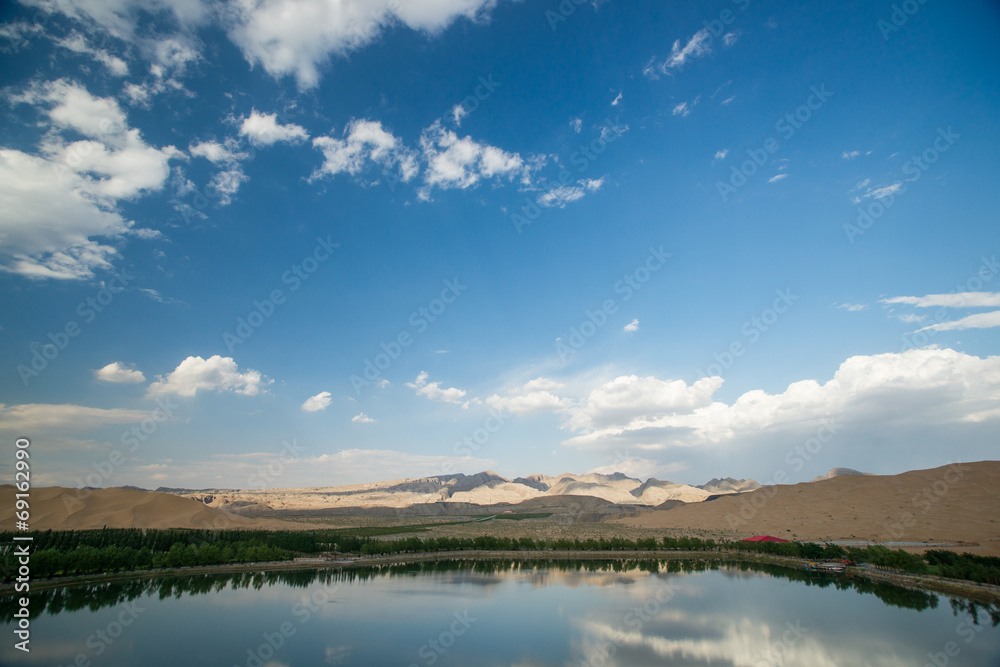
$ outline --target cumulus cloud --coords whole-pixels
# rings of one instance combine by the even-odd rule
[[[491,145],[480,143],[468,136],[460,137],[437,121],[422,131],[419,141],[419,149],[410,148],[377,120],[355,119],[346,126],[341,138],[330,136],[316,137],[312,144],[324,154],[324,162],[312,175],[312,179],[344,173],[357,177],[372,167],[381,167],[383,174],[392,169],[402,182],[408,182],[422,172],[424,182],[418,193],[421,199],[428,200],[433,189],[465,189],[475,186],[481,181],[496,177],[511,180],[517,177],[526,183],[536,165],[527,163],[521,156]]]
[[[325,410],[332,402],[332,396],[330,392],[324,391],[307,399],[301,406],[302,410],[306,412],[316,412]]]
[[[105,382],[116,383],[140,383],[145,382],[145,377],[142,372],[124,364],[124,363],[116,361],[111,363],[100,369],[94,371],[97,379]]]
[[[213,164],[227,165],[240,162],[249,158],[249,154],[239,150],[237,142],[231,138],[221,143],[217,141],[204,141],[196,143],[190,145],[188,150],[191,155],[195,157],[201,157],[206,159]]]
[[[364,424],[375,423],[377,420],[374,419],[362,412],[352,417],[351,421],[354,423],[360,423]]]
[[[267,379],[258,371],[250,369],[241,372],[233,358],[215,355],[206,360],[199,356],[191,356],[182,361],[177,368],[166,376],[158,376],[157,381],[151,384],[146,392],[150,397],[171,394],[188,397],[194,397],[198,391],[232,392],[248,396],[255,396],[266,392],[265,386],[272,381]]]
[[[860,151],[843,151],[842,158],[846,160],[853,160],[861,155]]]
[[[117,204],[163,188],[169,173],[169,161],[183,154],[172,146],[157,148],[145,144],[138,130],[128,128],[125,116],[115,100],[95,97],[78,84],[60,80],[32,86],[12,98],[12,102],[30,104],[45,110],[51,129],[40,144],[38,155],[0,147],[0,207],[7,213],[0,218],[0,234],[5,234],[5,242],[0,248],[0,269],[34,278],[79,279],[92,277],[95,269],[108,269],[117,251],[110,243],[136,231],[133,222],[122,218]],[[83,135],[86,139],[69,141],[62,134],[65,130]]]
[[[380,121],[374,120],[354,119],[346,126],[342,138],[326,136],[314,138],[313,145],[324,154],[324,162],[311,177],[316,178],[323,175],[334,176],[340,173],[356,176],[373,164],[387,169],[392,168],[398,170],[402,181],[407,182],[419,173],[419,167],[415,152],[405,147],[401,140],[383,127]]]
[[[432,400],[458,404],[462,402],[461,400],[466,395],[466,391],[455,388],[441,388],[440,382],[428,383],[429,376],[425,371],[421,371],[413,383],[407,383],[407,386],[415,390],[417,394]]]
[[[258,146],[268,146],[280,142],[297,142],[306,140],[310,137],[304,128],[296,124],[282,124],[278,122],[276,113],[268,114],[260,113],[254,108],[248,117],[243,118],[239,130],[239,135],[247,137],[252,143]]]
[[[521,387],[514,388],[508,391],[506,397],[495,394],[486,399],[485,403],[497,411],[520,415],[551,411],[557,411],[571,406],[571,399],[557,396],[554,392],[564,388],[564,385],[550,379],[539,377],[527,383]]]
[[[224,206],[229,205],[242,184],[248,180],[241,164],[250,157],[248,153],[239,150],[237,141],[229,137],[223,144],[216,141],[205,141],[189,146],[189,153],[194,157],[201,157],[221,168],[209,180],[208,191],[216,195],[219,204]]]
[[[525,174],[525,163],[519,154],[507,152],[497,147],[477,142],[468,136],[460,138],[457,134],[443,127],[438,121],[423,131],[420,141],[423,158],[426,164],[425,181],[428,188],[437,187],[443,189],[466,189],[485,179],[496,177],[513,178]]]
[[[728,149],[724,149],[716,152],[714,158],[717,160],[724,160],[728,155],[729,151]]]
[[[574,132],[578,134],[582,132],[582,126],[583,122],[581,118],[574,118],[570,120],[570,126],[574,131]]]
[[[632,375],[619,377],[592,390],[571,412],[566,425],[570,430],[581,430],[595,432],[610,428],[627,427],[663,419],[692,414],[696,409],[710,406],[712,394],[722,385],[722,377],[704,378],[689,386],[682,380],[660,380],[652,376],[644,377]]]
[[[652,378],[622,377],[598,388],[572,409],[565,427],[579,433],[563,444],[584,448],[611,448],[629,444],[647,450],[687,447],[724,446],[735,449],[766,438],[770,446],[789,446],[803,442],[825,422],[833,421],[843,433],[849,431],[865,441],[906,439],[942,428],[985,426],[1000,420],[1000,357],[979,358],[948,349],[918,349],[905,352],[849,357],[826,384],[811,380],[796,381],[778,395],[758,390],[747,391],[731,404],[711,401],[711,396],[722,384],[721,378],[706,378],[688,387],[683,381],[665,382]]]
[[[474,20],[482,17],[496,4],[496,0],[413,0],[405,3],[394,0],[264,0],[256,2],[236,3],[232,5],[229,30],[230,38],[239,46],[250,63],[260,65],[272,76],[294,75],[300,89],[314,88],[320,80],[320,67],[333,55],[343,55],[371,43],[389,25],[403,25],[411,29],[431,33],[439,32],[461,16]]]
[[[629,333],[633,333],[639,330],[639,319],[634,319],[623,327],[623,331]]]

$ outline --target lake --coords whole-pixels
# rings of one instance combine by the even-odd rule
[[[3,665],[92,665],[294,667],[330,665],[397,666],[584,666],[641,665],[761,667],[765,665],[824,667],[1000,666],[1000,608],[833,575],[806,573],[773,566],[674,561],[425,563],[359,570],[268,572],[159,578],[33,592],[30,655],[13,648],[10,597],[2,600],[5,628],[0,660]]]

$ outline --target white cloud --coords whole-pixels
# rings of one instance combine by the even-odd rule
[[[567,185],[558,185],[552,188],[538,198],[537,202],[543,206],[564,208],[568,204],[583,198],[587,192],[594,192],[598,190],[604,185],[605,178],[597,179],[585,179],[578,181],[578,185],[571,186]]]
[[[245,136],[254,144],[260,146],[269,146],[278,142],[297,142],[306,140],[310,137],[304,128],[296,124],[282,124],[277,122],[277,113],[263,114],[254,109],[248,117],[243,118],[239,131],[239,136]]]
[[[12,102],[48,108],[46,112],[52,124],[57,127],[75,130],[86,137],[114,139],[126,129],[126,116],[113,98],[100,98],[92,96],[87,90],[78,84],[64,79],[59,79],[43,83],[35,82],[20,94],[12,97]]]
[[[347,173],[356,177],[372,163],[387,168],[398,168],[402,181],[407,182],[419,173],[420,168],[414,152],[404,146],[402,141],[384,128],[380,121],[354,119],[344,128],[344,139],[326,136],[313,139],[313,145],[322,151],[325,163],[314,172],[312,179],[324,175],[334,176],[340,173]]]
[[[104,65],[110,74],[120,77],[128,75],[128,65],[122,59],[112,55],[104,49],[97,49],[90,46],[83,35],[73,30],[68,36],[54,40],[56,45],[79,54],[87,55]]]
[[[42,0],[30,0],[24,4],[38,5],[47,12],[58,12],[85,24],[92,23],[115,36],[127,40],[132,38],[137,29],[144,14],[157,14],[160,20],[182,29],[202,24],[208,17],[212,11],[210,4],[201,0],[61,0],[53,2]]]
[[[621,102],[623,97],[623,93],[624,92],[620,91],[616,98],[611,102],[611,106],[618,106]]]
[[[583,188],[575,186],[567,186],[559,185],[549,190],[538,198],[538,203],[547,207],[556,207],[563,208],[568,204],[583,198],[585,196],[585,192]]]
[[[332,402],[332,396],[330,392],[326,391],[317,394],[309,398],[302,404],[301,409],[306,412],[315,412],[325,410]]]
[[[4,260],[0,269],[35,278],[79,279],[92,277],[94,269],[107,269],[117,250],[111,245],[93,240],[98,236],[113,241],[138,230],[118,212],[118,201],[131,200],[162,188],[169,174],[169,160],[183,154],[172,146],[157,149],[144,143],[138,130],[128,128],[124,114],[114,99],[94,97],[77,84],[61,80],[33,85],[11,101],[35,105],[45,110],[53,129],[45,136],[37,155],[0,147],[0,206],[6,213],[0,220],[0,234],[7,234],[0,253]],[[73,130],[87,139],[68,142],[59,130]]]
[[[726,47],[732,47],[736,42],[740,33],[736,31],[725,34],[723,38],[723,42]]]
[[[852,160],[860,156],[862,154],[858,151],[844,151],[842,155],[843,159],[848,160]]]
[[[375,41],[385,27],[402,24],[412,29],[434,34],[461,17],[479,19],[496,4],[496,0],[413,0],[406,2],[395,0],[261,0],[233,4],[229,34],[251,64],[259,64],[272,76],[294,75],[300,89],[306,89],[318,85],[321,66],[333,55],[342,55]]]
[[[209,181],[208,190],[216,195],[219,205],[226,206],[232,202],[232,198],[239,189],[242,183],[246,182],[248,178],[241,168],[236,167],[231,169],[222,170],[213,175]]]
[[[782,180],[788,176],[788,174],[786,173],[782,173],[774,176],[769,179],[768,180],[769,183],[774,183],[779,181]]]
[[[518,415],[523,415],[544,412],[556,411],[569,407],[571,403],[570,399],[557,396],[554,392],[564,388],[562,384],[550,379],[539,377],[527,383],[522,387],[517,387],[508,391],[506,397],[495,394],[486,399],[486,404],[499,412],[505,412]]]
[[[377,420],[374,419],[362,412],[352,417],[351,422],[356,423],[368,424],[369,423],[375,423]]]
[[[574,132],[578,134],[582,132],[582,118],[574,118],[570,120],[570,125]]]
[[[681,67],[689,60],[695,58],[702,57],[711,53],[710,45],[711,39],[710,34],[707,28],[703,28],[692,36],[682,48],[680,40],[676,40],[672,47],[671,54],[661,66],[662,71],[665,73],[669,70]]]
[[[901,182],[878,188],[868,190],[861,198],[873,198],[880,199],[896,195],[904,190],[904,186]]]
[[[232,392],[248,396],[254,396],[266,392],[265,386],[271,382],[258,371],[250,369],[241,372],[233,358],[215,355],[206,360],[199,356],[190,356],[181,362],[176,369],[164,377],[158,375],[158,380],[150,385],[146,395],[153,396],[172,394],[189,397],[195,396],[198,390],[205,391]]]
[[[98,380],[114,383],[138,383],[145,382],[145,377],[142,372],[124,364],[116,361],[109,364],[95,371],[95,375]]]
[[[835,307],[839,309],[845,309],[851,312],[855,312],[863,310],[867,307],[865,304],[842,303]]]
[[[407,383],[407,386],[415,390],[417,394],[433,400],[451,403],[460,404],[462,398],[466,395],[466,391],[455,388],[440,388],[440,382],[428,383],[428,375],[425,371],[421,371],[413,383]]]
[[[894,297],[880,300],[886,304],[903,304],[926,308],[933,307],[964,308],[989,307],[1000,307],[1000,293],[982,292],[961,292],[963,293],[940,294],[933,294],[920,297],[908,296]]]
[[[690,107],[686,101],[678,104],[672,109],[672,114],[676,116],[679,115],[683,117],[687,117],[690,113]]]
[[[1000,311],[992,311],[992,312],[973,314],[957,320],[937,323],[920,329],[919,331],[943,331],[973,329],[983,329],[1000,327]]]
[[[177,34],[144,41],[143,45],[155,62],[151,67],[151,73],[158,78],[170,78],[183,76],[188,65],[201,59],[197,44],[192,36],[181,34]]]
[[[637,423],[683,415],[690,415],[697,409],[709,406],[713,394],[722,384],[722,378],[704,378],[689,386],[682,380],[665,381],[652,377],[640,377],[633,375],[619,377],[592,390],[572,411],[566,425],[572,430],[602,431],[614,425],[633,425]]]
[[[420,141],[423,157],[426,164],[425,181],[427,188],[449,189],[454,188],[465,189],[474,185],[482,179],[497,177],[513,178],[520,175],[525,178],[527,167],[519,154],[507,152],[497,147],[479,143],[469,137],[460,138],[453,132],[442,127],[439,121],[423,131]]]
[[[920,349],[903,352],[848,358],[827,383],[805,380],[790,384],[784,392],[772,395],[760,390],[747,391],[731,405],[711,401],[711,396],[722,384],[721,378],[705,378],[689,388],[682,381],[665,382],[652,378],[622,377],[594,390],[587,399],[574,406],[565,427],[581,433],[563,443],[574,447],[611,449],[626,443],[648,451],[673,447],[727,446],[729,450],[765,440],[773,447],[790,447],[814,434],[825,419],[866,443],[897,439],[902,443],[917,433],[926,434],[937,428],[985,424],[1000,420],[1000,357],[979,358],[948,349]]]
[[[630,323],[626,324],[623,329],[625,332],[632,333],[639,330],[639,319],[633,319]]]
[[[249,158],[249,154],[239,151],[237,142],[231,138],[222,143],[215,141],[205,141],[189,145],[189,153],[195,157],[202,157],[214,164],[230,165],[245,160]]]
[[[23,433],[41,434],[56,430],[67,430],[73,433],[94,429],[109,425],[130,424],[137,424],[151,418],[159,417],[158,422],[163,420],[163,412],[114,408],[110,409],[95,408],[70,404],[31,404],[9,405],[0,404],[0,429]]]
[[[716,160],[724,160],[728,155],[729,151],[728,149],[724,149],[716,152],[715,156],[714,156]]]
[[[735,96],[730,96],[730,97],[723,100],[720,104],[723,105],[727,105],[731,103],[735,98],[737,96],[733,95]]]
[[[457,104],[452,107],[451,112],[452,117],[453,121],[457,126],[461,126],[461,120],[469,113],[462,104]]]

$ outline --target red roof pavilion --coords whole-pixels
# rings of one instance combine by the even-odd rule
[[[783,539],[770,536],[763,536],[760,535],[744,539],[741,541],[750,542],[788,542],[788,540]]]

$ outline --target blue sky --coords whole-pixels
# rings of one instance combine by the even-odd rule
[[[0,437],[31,439],[36,484],[218,487],[272,486],[314,486],[490,469],[507,476],[612,470],[697,484],[719,475],[802,482],[840,465],[881,473],[996,457],[1000,398],[998,225],[1000,8],[992,2],[944,3],[614,2],[439,0],[296,0],[260,2],[41,0],[5,6],[0,32],[3,63],[0,139]]]

